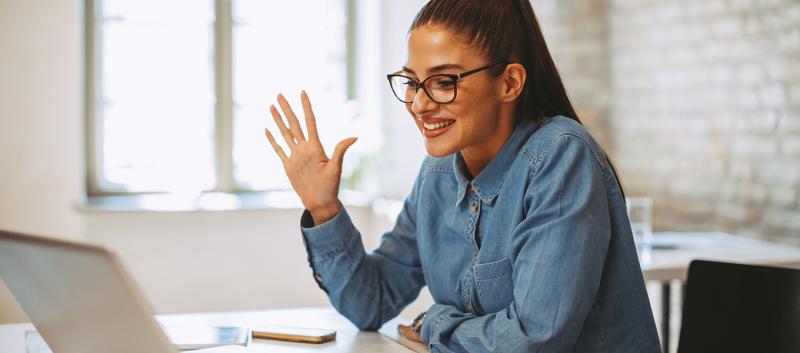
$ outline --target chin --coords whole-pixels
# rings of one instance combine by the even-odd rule
[[[442,158],[454,153],[458,150],[449,146],[440,146],[432,145],[426,142],[425,146],[427,154],[432,157],[437,158]]]

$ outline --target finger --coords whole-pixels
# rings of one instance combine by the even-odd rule
[[[341,141],[336,146],[331,159],[340,170],[343,162],[344,155],[348,148],[353,145],[356,141],[358,137],[353,137]]]
[[[309,98],[305,90],[303,90],[301,94],[301,99],[304,112],[306,125],[309,138],[310,141],[319,141],[319,138],[315,118]]]
[[[290,149],[293,149],[296,143],[291,133],[290,133],[283,120],[282,117],[275,106],[271,104],[270,108],[270,112],[283,137]]]
[[[292,135],[298,142],[306,140],[297,118],[290,106],[288,102],[282,94],[278,94],[278,102],[289,124],[289,129]]]
[[[403,325],[398,325],[398,331],[401,335],[405,337],[407,336],[407,332],[406,331],[409,326]]]
[[[274,150],[281,160],[281,161],[285,163],[288,159],[287,155],[285,153],[278,143],[277,143],[272,135],[269,130],[265,128],[264,130],[267,138]]]
[[[411,326],[403,325],[399,325],[398,330],[402,336],[408,339],[415,341],[421,341],[416,333]]]

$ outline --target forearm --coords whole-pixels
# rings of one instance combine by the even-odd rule
[[[473,313],[465,313],[450,305],[435,304],[429,310],[423,324],[421,335],[424,341],[427,342],[432,352],[446,352],[450,353],[471,352],[503,352],[510,353],[535,351],[536,341],[543,342],[535,336],[535,332],[526,331],[516,310],[516,306],[512,303],[509,307],[495,313],[479,316]]]
[[[532,313],[520,313],[516,303],[512,303],[499,312],[479,316],[474,313],[465,313],[450,305],[434,304],[428,311],[422,327],[421,336],[433,353],[490,352],[502,352],[506,353],[523,352],[568,352],[572,350],[581,324],[581,320],[556,320],[548,322],[531,319]]]
[[[387,254],[379,249],[374,253],[368,255],[364,250],[360,235],[345,211],[341,211],[328,222],[317,227],[303,229],[304,239],[309,256],[309,260],[319,286],[329,295],[332,304],[340,313],[352,321],[360,330],[377,330],[382,324],[398,314],[402,308],[415,298],[421,287],[422,277],[420,268],[400,263],[391,259],[391,254]]]

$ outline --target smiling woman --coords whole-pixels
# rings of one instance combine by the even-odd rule
[[[392,318],[416,298],[423,286],[428,286],[435,304],[409,327],[401,326],[402,335],[426,343],[433,352],[660,352],[658,339],[625,208],[624,194],[606,154],[581,124],[569,100],[528,0],[431,0],[418,14],[408,35],[408,60],[402,70],[388,75],[390,88],[405,107],[424,139],[428,154],[393,229],[385,233],[378,248],[368,255],[362,245],[359,234],[337,198],[343,155],[356,138],[341,140],[329,160],[322,148],[308,95],[302,94],[307,138],[285,97],[277,97],[282,113],[271,106],[271,114],[290,151],[283,151],[269,131],[265,131],[306,211],[300,222],[314,277],[338,310],[361,329],[374,330]]]
[[[498,152],[513,130],[515,102],[522,92],[526,76],[525,68],[520,63],[508,63],[510,58],[494,63],[487,63],[486,59],[470,40],[442,25],[435,23],[425,23],[417,26],[409,35],[408,62],[403,70],[413,77],[424,77],[425,82],[445,72],[469,70],[456,76],[446,88],[434,87],[441,91],[449,90],[449,97],[442,102],[427,95],[423,97],[417,91],[405,101],[407,109],[425,138],[426,151],[433,157],[441,157],[461,151],[471,175],[476,175]],[[447,121],[446,127],[432,130],[425,127],[426,124],[439,124]],[[502,77],[491,77],[491,68],[504,70]]]

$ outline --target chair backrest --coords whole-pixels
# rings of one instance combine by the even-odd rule
[[[680,334],[678,353],[713,353],[718,352],[733,353],[743,352],[800,353],[800,269],[792,269],[695,260],[690,264]]]

